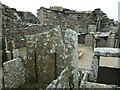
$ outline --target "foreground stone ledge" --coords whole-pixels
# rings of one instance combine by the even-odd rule
[[[11,60],[4,63],[3,62],[3,67],[4,71],[3,69],[4,73],[3,71],[4,75],[4,80],[5,88],[18,88],[23,84],[25,83],[25,73],[24,69],[25,71],[22,60],[20,58],[16,58],[16,59]]]
[[[82,87],[87,88],[112,88],[112,90],[116,90],[116,88],[120,88],[116,85],[111,85],[103,84],[95,83],[91,82],[93,83],[89,82],[88,82],[84,83],[84,85],[80,88],[84,88]]]
[[[93,82],[89,82],[88,79],[88,73],[85,73],[81,82],[80,87],[81,88],[85,88],[83,89],[87,88],[95,88],[93,89],[100,88],[112,88],[112,90],[116,90],[116,88],[120,88],[120,87],[119,87],[116,85],[110,85],[97,83]],[[89,90],[90,89],[88,89],[88,90]]]
[[[120,49],[116,48],[95,48],[94,53],[96,56],[100,56],[111,57],[120,57]]]

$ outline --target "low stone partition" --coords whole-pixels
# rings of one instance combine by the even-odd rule
[[[120,49],[116,48],[95,48],[94,50],[94,54],[92,62],[92,67],[91,65],[92,72],[89,77],[89,80],[92,81],[96,82],[98,74],[99,63],[100,61],[100,56],[109,57],[118,57],[119,59],[120,55]]]
[[[3,67],[4,81],[4,87],[7,88],[18,88],[25,83],[25,70],[22,60],[20,58],[16,58],[16,59],[11,60],[4,63],[3,62]]]

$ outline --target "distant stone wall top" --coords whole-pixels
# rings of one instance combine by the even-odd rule
[[[95,51],[95,55],[99,56],[112,57],[120,57],[120,49],[116,48],[95,48],[94,53]]]

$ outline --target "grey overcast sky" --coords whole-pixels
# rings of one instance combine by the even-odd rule
[[[48,8],[51,6],[60,6],[66,8],[75,10],[80,11],[86,11],[90,10],[91,11],[95,9],[96,8],[101,8],[101,10],[105,12],[106,14],[107,12],[107,16],[112,19],[118,20],[118,3],[120,0],[0,0],[3,4],[8,5],[10,7],[15,8],[19,11],[27,11],[31,12],[36,15],[37,11],[37,9],[38,9],[42,6]]]

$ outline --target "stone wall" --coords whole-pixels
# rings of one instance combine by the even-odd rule
[[[27,35],[34,34],[50,30],[50,29],[59,25],[62,30],[67,30],[65,29],[70,28],[73,30],[77,32],[80,32],[87,33],[91,31],[96,31],[97,27],[96,25],[98,16],[99,17],[101,17],[100,21],[101,21],[100,31],[110,31],[108,30],[116,31],[117,28],[117,23],[116,23],[112,20],[108,18],[104,12],[99,9],[95,9],[94,11],[81,11],[81,12],[60,7],[50,7],[49,9],[47,8],[42,7],[39,9],[38,10],[38,15],[36,18],[32,13],[28,12],[18,11],[16,9],[8,7],[8,6],[2,4],[2,7],[0,7],[2,11],[2,21],[0,22],[3,22],[1,26],[3,27],[3,32],[2,30],[3,36],[7,38],[8,47],[9,51],[12,47],[11,46],[11,42],[14,41],[16,48],[23,46],[25,46],[26,41],[24,36],[27,34]],[[109,27],[110,26],[116,29],[108,29]],[[90,30],[91,29],[93,30]]]
[[[104,28],[107,28],[111,26],[116,27],[118,26],[118,23],[114,22],[114,20],[108,18],[106,14],[102,11],[99,8],[94,10],[95,11],[81,11],[81,12],[79,11],[71,10],[64,8],[55,6],[55,7],[46,8],[42,7],[39,9],[38,10],[37,15],[39,16],[37,16],[40,21],[41,24],[47,24],[49,23],[51,25],[55,25],[53,26],[59,25],[61,29],[71,28],[71,29],[76,31],[77,32],[87,33],[93,31],[93,32],[96,31],[103,31]],[[110,30],[106,29],[108,30],[104,30],[105,32]],[[99,23],[99,25],[96,24]]]
[[[93,16],[94,15],[90,12],[80,12],[73,10],[66,9],[61,7],[50,7],[50,9],[42,7],[39,9],[38,10],[38,17],[40,21],[42,24],[46,24],[48,23],[55,26],[58,25],[59,25],[61,29],[65,29],[70,28],[78,32],[83,32],[87,33],[87,28],[89,24],[95,23],[95,18],[97,17]],[[59,9],[60,8],[62,9]]]
[[[8,50],[12,49],[11,44],[13,40],[17,49],[19,47],[21,46],[24,46],[25,45],[24,34],[25,36],[24,29],[27,27],[29,27],[30,23],[33,24],[39,23],[39,21],[32,13],[28,12],[17,11],[16,9],[12,8],[9,7],[3,4],[2,5],[0,8],[2,11],[2,26],[1,24],[2,28],[2,33],[3,37],[6,37],[7,38]]]

